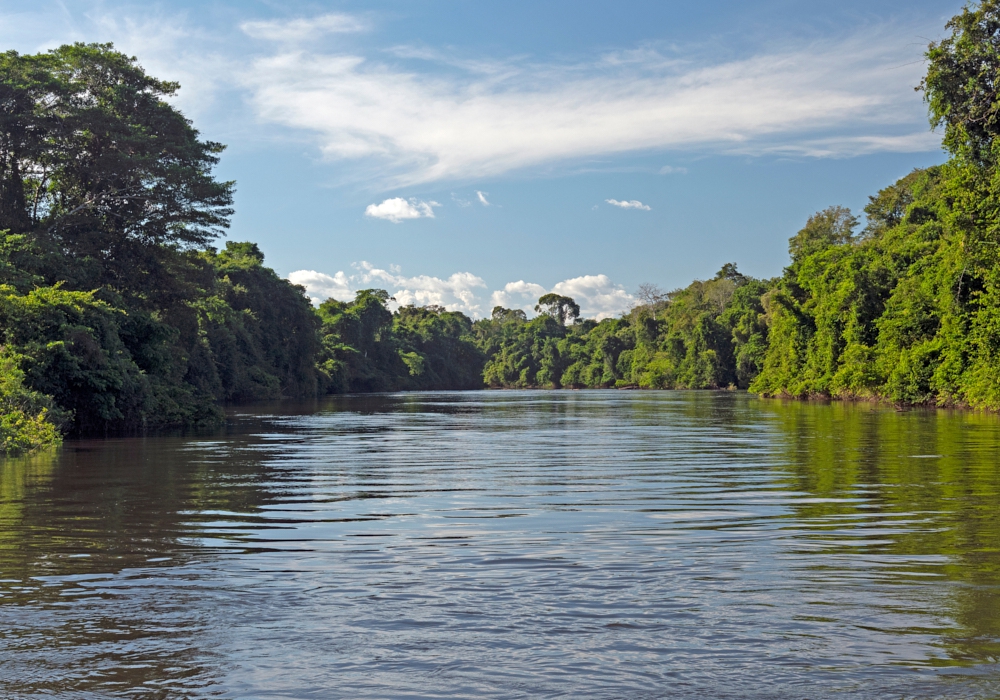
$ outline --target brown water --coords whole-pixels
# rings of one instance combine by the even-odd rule
[[[1000,419],[976,414],[766,401],[731,393],[609,392],[471,392],[343,398],[323,403],[236,410],[226,431],[211,435],[69,442],[58,453],[0,463],[0,697],[135,698],[539,698],[1000,698]]]

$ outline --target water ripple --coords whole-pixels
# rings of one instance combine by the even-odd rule
[[[69,443],[58,455],[5,463],[0,470],[0,683],[5,696],[252,698],[564,697],[611,698],[984,698],[1000,696],[1000,459],[1000,423],[993,417],[943,412],[898,413],[856,406],[766,402],[739,395],[672,392],[473,392],[337,398],[319,405],[237,409],[223,434]]]

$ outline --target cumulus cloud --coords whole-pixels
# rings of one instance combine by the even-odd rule
[[[359,32],[368,29],[368,24],[357,17],[341,13],[331,13],[311,18],[298,18],[290,20],[250,21],[241,24],[240,29],[249,36],[253,38],[283,43],[300,43],[318,38],[328,34]]]
[[[647,211],[651,211],[651,207],[648,206],[637,200],[620,201],[613,199],[606,199],[607,203],[620,208],[629,209],[635,209]]]
[[[365,211],[365,215],[372,218],[384,219],[396,223],[400,223],[405,220],[423,218],[434,218],[433,207],[441,207],[440,203],[434,201],[424,202],[412,198],[408,200],[400,197],[385,199],[382,203],[368,205]]]
[[[494,291],[491,296],[490,307],[501,306],[508,308],[519,308],[532,314],[536,300],[548,291],[541,285],[520,280],[516,282],[508,282],[502,290]]]
[[[406,277],[398,271],[379,269],[367,262],[361,262],[354,266],[357,272],[354,278],[364,286],[368,287],[382,285],[390,291],[398,304],[403,305],[414,304],[418,306],[437,305],[453,310],[458,310],[477,317],[483,312],[475,289],[486,287],[485,280],[469,272],[456,272],[446,279],[425,275]]]
[[[921,48],[899,39],[901,27],[886,27],[730,61],[714,62],[691,55],[664,55],[652,50],[629,52],[578,65],[534,64],[516,60],[467,62],[425,57],[449,64],[449,72],[381,63],[364,56],[295,50],[262,57],[244,74],[259,118],[312,133],[328,158],[373,158],[391,186],[447,179],[485,177],[571,159],[653,149],[694,149],[730,153],[796,152],[803,155],[832,157],[880,151],[922,151],[936,148],[937,140],[926,136],[925,108],[912,89],[922,75]]]
[[[485,280],[468,272],[457,272],[444,279],[426,275],[406,277],[398,266],[390,265],[389,270],[378,268],[366,261],[353,264],[353,272],[349,274],[339,270],[334,276],[310,270],[300,270],[291,273],[288,278],[291,282],[304,286],[309,296],[316,304],[330,297],[343,301],[351,301],[358,290],[368,288],[384,288],[394,297],[393,307],[412,304],[419,306],[438,305],[451,310],[461,311],[473,317],[481,317],[483,310],[477,290],[486,287]]]
[[[305,287],[308,296],[315,301],[321,301],[331,297],[340,301],[349,301],[354,298],[356,290],[352,288],[352,282],[342,270],[332,276],[312,270],[298,270],[289,274],[288,278],[291,283]]]
[[[561,281],[548,290],[541,285],[523,280],[507,283],[503,289],[492,292],[490,305],[521,309],[531,315],[538,298],[549,292],[571,297],[581,306],[582,317],[601,319],[614,316],[626,311],[634,306],[636,300],[620,285],[616,285],[605,274],[583,276]]]
[[[587,275],[565,280],[547,288],[539,284],[522,280],[508,283],[485,298],[486,281],[470,272],[457,272],[446,278],[425,275],[405,276],[398,266],[390,265],[388,270],[379,268],[366,261],[353,264],[351,273],[340,271],[331,275],[312,270],[297,270],[287,277],[292,283],[304,286],[309,297],[317,304],[330,297],[343,301],[352,301],[358,289],[384,288],[395,298],[390,307],[412,304],[419,306],[436,305],[465,313],[475,318],[488,316],[495,306],[522,309],[531,317],[538,298],[549,292],[570,296],[579,303],[583,317],[601,319],[617,315],[633,307],[636,300],[620,285],[615,284],[605,275]]]
[[[476,190],[476,194],[478,199],[482,205],[487,207],[491,206],[491,205],[487,198],[488,193]]]
[[[619,314],[633,307],[635,303],[634,297],[622,287],[613,283],[605,274],[587,275],[566,280],[555,285],[551,291],[566,296],[572,297],[581,307],[581,311],[585,317],[594,317],[598,320]]]

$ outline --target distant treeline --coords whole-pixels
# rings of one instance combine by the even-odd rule
[[[362,290],[351,303],[329,299],[314,309],[302,289],[275,275],[253,243],[228,243],[220,251],[209,245],[228,227],[234,186],[211,175],[223,146],[202,140],[189,122],[165,100],[179,87],[148,76],[136,62],[105,45],[71,45],[38,55],[0,54],[0,448],[10,453],[57,441],[62,433],[98,435],[219,422],[222,403],[333,393],[495,387],[735,388],[770,396],[825,396],[1000,409],[1000,70],[1000,0],[969,7],[949,23],[950,35],[928,49],[929,68],[921,87],[951,158],[943,165],[913,172],[870,198],[863,227],[849,210],[836,206],[815,214],[789,242],[790,264],[779,278],[749,279],[728,263],[714,277],[668,293],[644,284],[630,313],[598,322],[582,318],[575,300],[550,293],[540,299],[533,319],[520,310],[497,307],[482,321],[435,306],[390,309],[386,291]]]

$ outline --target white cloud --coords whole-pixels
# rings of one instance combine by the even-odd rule
[[[290,50],[257,60],[244,76],[258,114],[262,120],[312,132],[328,158],[375,158],[385,184],[399,186],[436,180],[481,178],[572,159],[654,149],[680,149],[735,153],[791,152],[813,156],[840,156],[889,150],[924,151],[936,148],[934,137],[910,138],[919,131],[926,133],[924,107],[912,88],[920,79],[922,48],[897,38],[906,32],[896,25],[722,63],[705,62],[691,56],[666,56],[651,50],[623,53],[585,65],[543,65],[514,61],[477,62],[447,61],[450,71],[404,69],[355,55]]]
[[[426,202],[413,199],[407,200],[403,198],[397,197],[384,200],[381,204],[369,204],[365,211],[365,215],[369,217],[388,220],[394,223],[400,223],[406,219],[434,218],[433,207],[441,207],[440,203],[433,201]]]
[[[688,171],[687,168],[667,165],[661,168],[658,173],[662,175],[673,174],[687,174]]]
[[[358,273],[352,278],[364,286],[384,285],[400,305],[414,304],[418,306],[438,305],[479,317],[482,310],[475,289],[487,287],[485,281],[481,278],[468,272],[456,272],[446,279],[425,275],[407,277],[395,272],[376,268],[369,263],[364,261],[354,266]]]
[[[516,282],[508,282],[502,290],[494,291],[491,296],[490,307],[501,306],[508,308],[518,308],[530,313],[534,313],[534,306],[538,298],[548,292],[543,286],[533,283],[529,283],[521,280]]]
[[[234,89],[244,91],[242,86],[235,86],[234,76],[245,66],[220,47],[217,36],[202,27],[193,25],[181,14],[165,12],[154,6],[146,7],[141,15],[134,17],[122,12],[107,12],[95,7],[82,11],[59,2],[61,11],[35,14],[0,15],[0,43],[6,47],[28,52],[48,50],[63,44],[81,41],[112,42],[117,49],[130,56],[137,56],[140,64],[148,73],[160,79],[180,82],[181,88],[169,101],[201,124],[209,112],[221,102],[239,102],[243,97],[231,94]],[[231,105],[226,112],[234,112]],[[243,120],[249,121],[244,111]]]
[[[476,193],[478,199],[482,205],[487,207],[491,206],[490,202],[487,199],[487,193],[477,190]]]
[[[566,280],[555,285],[551,291],[566,296],[572,297],[581,307],[581,311],[584,316],[594,318],[598,320],[616,315],[630,309],[635,303],[634,297],[627,292],[619,285],[615,285],[605,274],[587,275]]]
[[[291,273],[288,278],[291,282],[305,286],[309,297],[316,303],[331,297],[344,301],[351,301],[358,290],[368,288],[384,288],[394,297],[393,308],[403,305],[413,304],[418,306],[439,305],[451,310],[461,311],[473,317],[479,317],[483,312],[477,290],[486,287],[485,280],[468,272],[457,272],[445,279],[426,275],[410,277],[402,275],[399,266],[390,265],[389,270],[377,268],[365,261],[353,264],[354,272],[349,275],[340,270],[333,276],[309,270],[300,270]]]
[[[305,287],[308,296],[315,301],[321,301],[331,297],[341,301],[349,301],[353,299],[356,290],[352,288],[351,282],[342,270],[332,276],[312,270],[299,270],[289,274],[288,278],[291,283]]]
[[[765,150],[769,152],[814,157],[843,157],[870,153],[874,151],[893,152],[937,151],[941,146],[941,137],[925,129],[913,133],[891,136],[837,136],[807,140],[800,143],[773,146]]]
[[[248,21],[241,24],[240,29],[249,36],[253,38],[283,43],[300,43],[316,39],[327,34],[360,32],[368,29],[368,24],[355,16],[339,13],[331,13],[311,18],[300,18],[289,20]]]
[[[607,203],[620,208],[629,209],[635,209],[647,211],[651,211],[651,207],[648,206],[637,200],[620,201],[613,199],[606,199]]]
[[[927,132],[925,106],[913,89],[924,71],[922,42],[911,39],[929,31],[927,25],[888,23],[820,41],[792,43],[728,61],[681,48],[623,50],[573,64],[487,56],[463,56],[439,48],[401,47],[351,54],[316,46],[311,40],[371,28],[364,15],[330,13],[308,18],[250,21],[228,31],[195,22],[195,15],[145,8],[141,14],[93,0],[79,7],[60,2],[61,12],[42,9],[0,15],[0,34],[12,48],[31,52],[71,41],[109,40],[136,56],[152,74],[182,82],[178,105],[214,138],[236,142],[234,135],[262,140],[285,137],[268,128],[278,123],[296,130],[332,159],[364,159],[352,165],[350,177],[375,180],[380,187],[399,187],[436,180],[478,179],[527,168],[543,168],[631,152],[688,151],[805,157],[845,157],[877,152],[925,152],[937,150],[941,139]],[[257,58],[247,54],[246,35],[273,42],[257,45]]]
[[[583,317],[603,319],[626,311],[636,304],[634,298],[605,275],[588,275],[565,280],[548,289],[542,285],[522,280],[508,283],[502,289],[493,291],[487,305],[482,295],[487,286],[483,279],[469,272],[457,272],[446,278],[423,275],[409,277],[402,274],[398,266],[390,265],[389,270],[378,268],[365,261],[351,265],[354,271],[350,274],[340,271],[332,275],[310,270],[298,270],[287,276],[292,283],[304,286],[315,304],[330,297],[343,301],[351,301],[358,290],[368,288],[385,288],[394,298],[391,308],[409,304],[420,306],[437,305],[478,318],[489,315],[494,306],[523,309],[529,316],[534,314],[534,306],[542,295],[553,292],[574,298],[580,306]]]
[[[634,306],[635,299],[619,285],[614,284],[605,274],[577,277],[559,282],[550,289],[535,283],[520,281],[507,283],[503,289],[494,291],[491,297],[490,307],[499,306],[522,309],[530,315],[534,313],[534,308],[538,298],[549,292],[571,297],[581,306],[581,316],[588,318],[604,319],[626,311]]]

